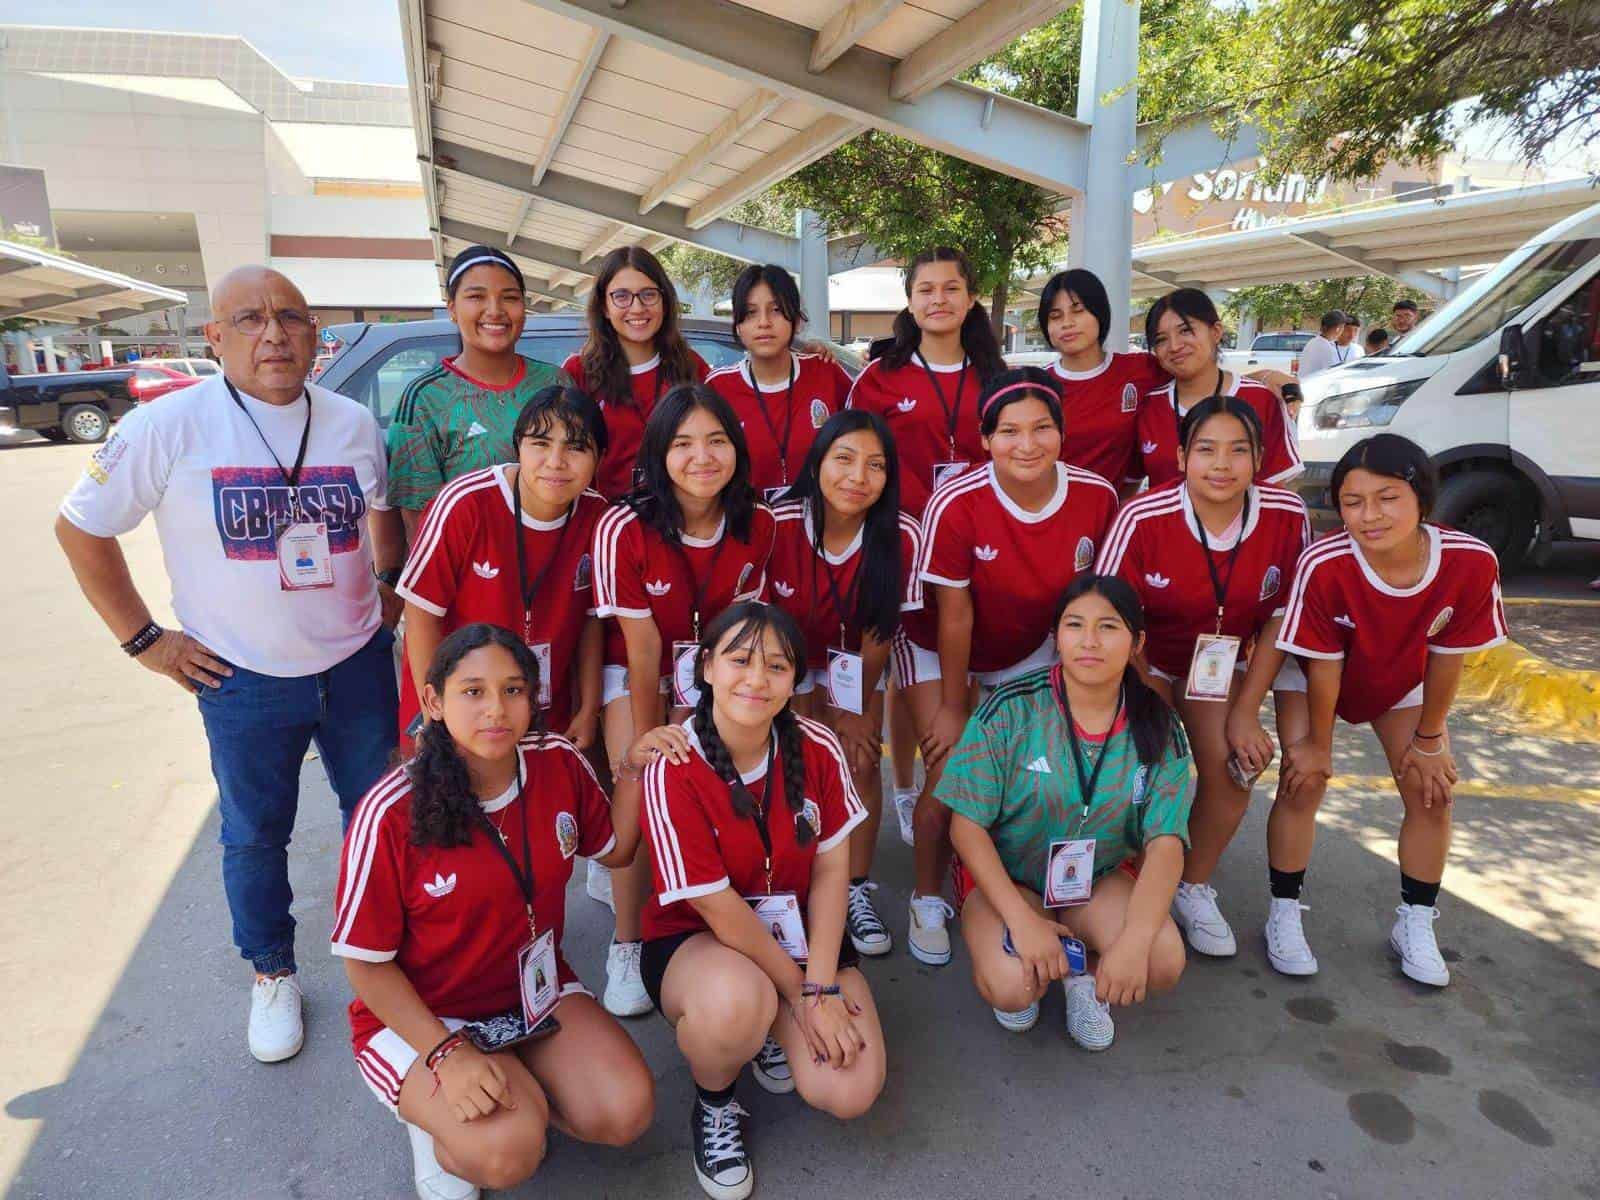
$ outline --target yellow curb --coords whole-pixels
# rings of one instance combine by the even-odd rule
[[[1600,743],[1600,671],[1571,669],[1554,664],[1513,641],[1468,656],[1458,698],[1490,711],[1517,724],[1519,733],[1533,733],[1577,742]]]
[[[1600,599],[1594,598],[1559,597],[1503,597],[1503,604],[1510,606],[1522,605],[1527,606],[1539,605],[1577,607],[1600,607]]]
[[[1521,799],[1582,804],[1600,804],[1600,788],[1588,788],[1559,785],[1525,784],[1508,784],[1478,779],[1459,781],[1452,789],[1455,795],[1503,799]],[[1395,783],[1390,775],[1353,776],[1336,774],[1329,782],[1330,790],[1394,793]],[[1277,772],[1270,770],[1261,777],[1257,787],[1269,792],[1277,786]]]

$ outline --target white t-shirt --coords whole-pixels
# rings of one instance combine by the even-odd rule
[[[386,509],[386,458],[382,435],[371,412],[350,399],[311,384],[310,437],[297,491],[307,518],[327,521],[335,586],[316,590],[282,590],[272,515],[289,508],[288,487],[272,456],[291,471],[308,416],[305,397],[280,408],[240,394],[260,433],[230,396],[221,374],[131,410],[97,452],[59,510],[74,525],[93,536],[120,537],[154,513],[179,624],[188,634],[231,663],[267,676],[296,677],[322,672],[359,650],[375,632],[381,615],[366,521],[369,509]]]
[[[1311,338],[1299,356],[1298,378],[1304,379],[1323,370],[1345,363],[1362,356],[1361,350],[1353,344],[1341,346],[1332,340],[1319,334]]]

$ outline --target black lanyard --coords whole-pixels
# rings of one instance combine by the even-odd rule
[[[1176,447],[1181,450],[1183,446],[1182,433],[1182,416],[1179,412],[1178,382],[1174,379],[1172,387],[1173,405],[1175,424]],[[1213,395],[1222,396],[1225,382],[1225,372],[1219,365],[1217,383]]]
[[[1064,686],[1063,669],[1058,665],[1051,670],[1052,689],[1067,726],[1075,769],[1081,791],[1082,809],[1077,829],[1081,830],[1092,808],[1094,795],[1101,771],[1109,754],[1110,740],[1123,709],[1124,696],[1121,692],[1099,756],[1095,761],[1091,771],[1085,768],[1083,752]]]
[[[526,552],[522,522],[523,512],[520,495],[520,471],[514,472],[512,485],[515,498],[515,529],[519,590],[524,612],[525,642],[531,621],[531,613],[533,600],[548,574],[559,559],[565,535],[574,515],[577,501],[570,504],[563,518],[555,547],[550,558],[529,584],[526,567]]]
[[[1198,513],[1194,514],[1195,527],[1202,547],[1203,556],[1207,566],[1217,607],[1217,620],[1216,633],[1221,634],[1226,599],[1249,518],[1249,492],[1246,491],[1240,518],[1240,530],[1239,535],[1229,553],[1226,579],[1219,576],[1209,545],[1206,531]]]
[[[948,461],[952,462],[956,461],[956,448],[955,437],[964,385],[970,363],[970,359],[964,355],[958,379],[954,408],[947,400],[936,373],[919,351],[916,356],[923,367],[929,381],[938,397],[946,418],[950,457]]]
[[[785,419],[781,441],[775,424],[768,409],[764,394],[756,377],[752,363],[750,376],[758,408],[771,437],[777,446],[782,486],[788,486],[787,459],[793,420],[793,397],[797,376],[795,360],[791,355],[789,380],[785,397]]]
[[[848,621],[854,616],[860,584],[861,566],[858,564],[846,597],[840,594],[832,562],[827,561],[825,547],[820,536],[812,561],[811,595],[814,600],[818,593],[816,579],[818,561],[822,563],[828,588],[840,625],[840,648],[848,650],[846,629]]]
[[[668,542],[676,551],[684,571],[688,575],[693,596],[691,612],[692,620],[693,640],[699,642],[701,626],[700,617],[708,589],[727,539],[730,535],[726,527],[724,514],[721,534],[718,538],[711,560],[703,579],[697,576],[686,549],[680,539]]]
[[[298,481],[302,472],[308,447],[312,413],[311,397],[307,388],[304,393],[307,409],[305,424],[292,470],[286,470],[250,412],[244,404],[233,382],[225,378],[225,384],[233,401],[254,428],[288,487],[291,509],[299,520],[300,508],[298,493]]]
[[[771,871],[773,844],[770,828],[772,778],[776,767],[776,751],[769,745],[769,750],[761,800],[752,818],[756,826],[764,851],[764,868],[768,892],[771,893],[772,883]],[[739,787],[746,787],[742,779],[738,783]]]
[[[510,851],[503,833],[494,825],[480,806],[475,806],[480,820],[491,836],[490,840],[511,872],[525,903],[531,939],[538,936],[534,911],[535,881],[528,829],[529,815],[524,801],[521,814],[523,856],[527,864],[525,873]],[[522,798],[523,783],[521,751],[517,748],[517,790],[512,802]]]

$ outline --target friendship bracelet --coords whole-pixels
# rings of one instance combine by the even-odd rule
[[[439,1041],[435,1046],[424,1058],[425,1067],[431,1071],[435,1068],[437,1064],[464,1040],[463,1035],[458,1031],[452,1031]]]
[[[1424,749],[1413,740],[1412,748],[1417,754],[1427,757],[1442,757],[1445,753],[1442,747],[1436,750],[1428,750]]]
[[[120,644],[121,649],[131,657],[137,658],[152,647],[160,638],[165,631],[155,621],[150,621],[129,639]]]
[[[1413,733],[1413,739],[1421,739],[1431,741],[1441,739],[1445,736],[1445,732],[1441,731],[1433,734],[1425,734],[1418,731]]]

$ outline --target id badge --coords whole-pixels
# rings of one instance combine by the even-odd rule
[[[1233,680],[1234,670],[1241,648],[1241,639],[1226,635],[1203,635],[1198,636],[1185,691],[1185,699],[1211,701],[1227,701]]]
[[[694,681],[696,657],[699,649],[698,643],[690,641],[675,641],[672,645],[673,677],[673,705],[683,707],[696,707],[699,701],[699,690]]]
[[[325,522],[296,521],[288,524],[278,536],[277,547],[281,589],[287,591],[324,589],[334,585],[331,551]]]
[[[864,712],[864,667],[862,655],[831,647],[828,652],[827,675],[826,683],[829,703],[839,710],[858,715]]]
[[[745,897],[757,916],[767,928],[782,949],[798,962],[806,962],[809,956],[805,930],[796,895],[790,892],[753,895]]]
[[[518,960],[523,1016],[527,1028],[533,1029],[555,1009],[560,1000],[560,986],[558,978],[554,930],[548,930],[518,951]]]
[[[1043,891],[1045,906],[1051,908],[1071,906],[1088,902],[1092,887],[1096,844],[1094,839],[1053,840],[1048,853],[1045,884]]]
[[[549,708],[552,702],[552,648],[550,642],[528,643],[528,647],[538,662],[540,684],[539,688],[538,705],[542,708]]]
[[[777,504],[781,498],[790,490],[791,485],[783,485],[776,487],[770,487],[762,489],[763,499],[769,506]]]
[[[936,489],[944,483],[965,473],[971,464],[966,462],[956,462],[934,463],[932,478],[933,487]]]

